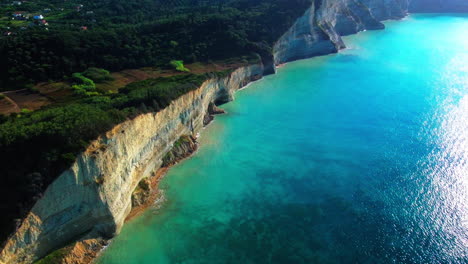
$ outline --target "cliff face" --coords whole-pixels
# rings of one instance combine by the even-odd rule
[[[293,60],[300,59],[337,52],[339,49],[346,48],[340,36],[352,34],[365,30],[383,29],[384,25],[380,21],[391,19],[400,19],[406,16],[408,11],[415,12],[468,12],[468,0],[314,0],[312,6],[305,13],[277,42],[273,49],[274,61],[276,65]]]
[[[407,14],[408,10],[408,4],[410,0],[361,0],[362,3],[367,6],[374,17],[380,21],[384,20],[393,19],[399,19],[403,17]]]
[[[273,49],[274,59],[276,65],[289,61],[337,52],[339,49],[346,48],[340,36],[353,34],[363,30],[368,30],[383,29],[384,25],[379,21],[390,19],[397,19],[406,16],[408,9],[408,0],[315,0],[312,5],[305,13],[277,42]]]
[[[0,256],[0,263],[29,263],[83,235],[110,237],[115,236],[120,230],[131,208],[133,192],[142,179],[149,176],[162,165],[164,156],[172,149],[173,143],[185,135],[195,136],[202,128],[208,112],[214,102],[231,100],[234,92],[252,80],[260,78],[263,72],[263,65],[253,65],[236,70],[226,78],[214,78],[205,82],[200,88],[185,95],[176,100],[167,108],[156,114],[145,114],[116,126],[114,129],[92,143],[85,153],[81,154],[71,168],[65,172],[51,185],[26,218],[20,228],[7,243]]]
[[[326,24],[320,24],[317,13],[317,8],[318,4],[314,3],[306,12],[302,17],[298,19],[294,25],[280,39],[275,45],[273,50],[274,62],[277,65],[288,61],[300,59],[337,52],[337,50],[344,47],[344,45],[337,33],[324,27],[330,26]]]
[[[153,172],[163,165],[168,165],[174,162],[170,155],[182,156],[185,151],[195,149],[192,145],[177,146],[177,142],[183,136],[193,137],[212,119],[212,115],[221,112],[214,105],[232,100],[234,92],[251,81],[261,78],[265,70],[263,65],[253,65],[238,69],[227,77],[208,80],[198,89],[187,94],[172,102],[170,106],[156,114],[145,114],[121,124],[91,144],[85,153],[80,155],[72,167],[61,175],[48,189],[26,218],[20,228],[7,243],[0,255],[0,263],[30,263],[55,249],[63,246],[79,237],[112,237],[119,233],[125,219],[132,207],[132,194],[141,180],[151,176]],[[355,33],[362,30],[384,28],[381,20],[405,17],[408,9],[408,0],[315,0],[311,6],[275,44],[272,53],[276,65],[293,60],[336,52],[345,46],[340,36]]]

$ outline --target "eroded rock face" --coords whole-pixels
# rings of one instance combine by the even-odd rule
[[[217,115],[226,113],[225,110],[222,109],[218,107],[213,103],[211,103],[208,108],[207,114],[205,116],[204,121],[204,125],[208,125],[210,123],[214,120],[214,116]]]
[[[194,136],[211,120],[212,114],[221,113],[214,105],[232,100],[234,92],[251,81],[261,78],[264,72],[272,72],[272,65],[269,61],[266,70],[261,64],[240,68],[225,78],[214,78],[205,82],[199,89],[190,92],[174,101],[167,108],[156,114],[145,114],[120,124],[90,145],[86,152],[80,155],[74,165],[49,186],[45,194],[36,204],[19,229],[7,243],[0,255],[0,263],[30,263],[55,249],[63,246],[79,237],[112,237],[119,233],[125,219],[132,207],[132,194],[140,181],[162,166],[164,157],[173,147],[174,143],[183,136]],[[273,60],[275,65],[298,59],[336,52],[345,47],[340,35],[352,34],[365,29],[380,29],[384,27],[380,20],[400,18],[406,15],[408,8],[408,0],[315,0],[312,5],[277,42],[273,50]],[[175,156],[193,146],[189,143],[176,150]],[[449,0],[454,2],[463,0]]]
[[[196,137],[184,135],[178,139],[173,145],[172,149],[168,152],[166,154],[163,158],[162,160],[163,162],[162,166],[165,167],[169,167],[186,158],[190,156],[197,150]]]
[[[408,0],[361,0],[362,3],[367,6],[372,14],[376,19],[381,21],[391,19],[398,19],[403,17],[407,14],[408,10]]]
[[[136,208],[136,207],[144,205],[148,200],[150,197],[153,190],[152,189],[151,182],[150,178],[143,178],[139,183],[135,190],[133,191],[131,199],[132,199],[132,208]]]
[[[109,238],[118,234],[132,206],[132,193],[143,178],[148,177],[163,164],[163,156],[171,150],[174,142],[185,135],[195,136],[204,126],[204,118],[213,102],[220,100],[232,100],[235,91],[254,79],[258,79],[263,73],[263,65],[254,65],[240,68],[225,78],[214,78],[205,82],[201,87],[180,97],[159,113],[144,114],[118,125],[91,144],[85,153],[81,154],[71,168],[58,177],[48,188],[42,198],[38,201],[24,221],[21,227],[7,243],[0,255],[0,263],[30,263],[37,259],[85,234]]]
[[[315,2],[296,22],[280,39],[275,45],[273,51],[275,65],[278,65],[285,62],[321,55],[337,52],[340,48],[344,47],[340,37],[336,34],[332,34],[327,32],[329,29],[327,24],[320,24],[316,13],[317,5]]]
[[[305,13],[277,42],[274,48],[274,61],[276,65],[293,60],[299,59],[336,52],[340,49],[346,48],[340,36],[353,34],[363,30],[368,30],[383,29],[384,25],[380,21],[388,19],[395,19],[402,18],[407,14],[408,8],[408,0],[315,0],[312,5]]]

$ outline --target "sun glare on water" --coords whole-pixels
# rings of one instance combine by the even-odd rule
[[[430,219],[431,224],[422,221],[420,224],[427,237],[442,250],[444,254],[454,257],[468,257],[468,53],[459,54],[450,61],[442,72],[442,83],[451,84],[445,87],[449,94],[448,98],[442,103],[442,107],[434,114],[430,123],[434,124],[430,133],[434,140],[434,147],[429,157],[422,166],[422,170],[427,175],[426,182],[422,186],[419,197],[433,207],[427,212],[422,212],[425,220]],[[468,42],[467,38],[463,39]]]

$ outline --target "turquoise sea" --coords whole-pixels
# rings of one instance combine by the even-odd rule
[[[202,133],[200,150],[195,156],[172,168],[161,184],[166,200],[128,223],[97,262],[103,264],[209,263],[468,263],[468,15],[429,15],[412,15],[402,21],[386,22],[387,30],[366,32],[344,38],[348,49],[336,54],[291,63],[236,94],[236,101],[223,106],[229,113],[219,117]]]

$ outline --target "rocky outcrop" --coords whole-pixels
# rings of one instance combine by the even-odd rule
[[[365,30],[383,29],[384,26],[381,21],[392,19],[401,19],[407,15],[408,11],[415,12],[468,12],[468,1],[464,0],[314,0],[312,5],[305,13],[276,43],[273,50],[274,60],[274,64],[278,65],[284,62],[337,52],[339,49],[346,48],[340,36],[352,34]]]
[[[136,208],[136,207],[144,205],[148,200],[150,197],[153,190],[152,189],[151,182],[150,178],[145,178],[140,181],[140,182],[134,191],[133,191],[131,199],[132,199],[132,208]]]
[[[345,47],[340,37],[336,34],[327,33],[328,25],[320,24],[316,16],[317,5],[314,3],[296,23],[278,40],[273,49],[274,61],[276,65],[289,61],[337,52],[339,49]]]
[[[273,50],[274,57],[274,61],[276,65],[293,60],[328,54],[336,52],[340,49],[346,48],[340,36],[353,34],[363,30],[368,30],[383,29],[384,25],[380,21],[388,19],[397,19],[406,16],[408,9],[408,0],[315,0],[312,5],[305,13],[276,43]]]
[[[179,161],[189,156],[194,153],[197,149],[196,139],[192,136],[187,135],[183,135],[174,143],[172,149],[166,153],[162,160],[162,167],[169,167],[175,164]],[[209,108],[210,109],[210,105]]]
[[[391,19],[399,19],[407,15],[408,9],[408,0],[361,0],[362,4],[368,7],[373,16],[377,19],[381,21]]]
[[[318,13],[319,14],[318,19],[320,23],[329,25],[337,33],[332,33],[341,36],[353,34],[368,29],[376,30],[384,28],[384,25],[373,16],[368,7],[357,1],[325,1],[322,5]]]
[[[224,110],[218,107],[213,103],[211,103],[208,108],[208,111],[206,115],[205,114],[204,125],[208,125],[210,122],[214,120],[214,116],[217,115],[226,113],[225,112]]]

